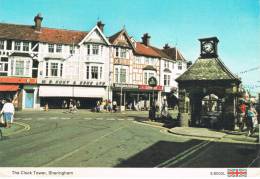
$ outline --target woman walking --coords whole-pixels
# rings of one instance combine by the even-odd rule
[[[10,128],[11,127],[12,119],[13,121],[14,110],[15,112],[14,107],[14,105],[12,104],[10,99],[7,99],[6,102],[3,107],[1,111],[1,113],[3,116],[3,117],[5,124],[6,128]]]

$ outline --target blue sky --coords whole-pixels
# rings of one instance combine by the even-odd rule
[[[219,48],[219,55],[223,62],[229,67],[232,72],[237,73],[260,66],[260,0],[128,0],[130,1],[122,0],[0,0],[0,22],[23,24],[33,24],[33,18],[40,11],[44,19],[43,20],[43,26],[57,28],[71,29],[89,31],[96,23],[98,19],[102,20],[105,24],[105,33],[108,37],[121,29],[125,26],[129,34],[139,41],[143,33],[148,32],[151,36],[151,43],[156,46],[161,47],[167,42],[172,46],[177,45],[187,60],[195,61],[199,55],[199,43],[198,38],[216,36],[220,39]],[[256,86],[260,86],[260,69],[243,74],[239,74],[245,85]],[[253,92],[260,92],[260,88],[258,87],[250,90]]]

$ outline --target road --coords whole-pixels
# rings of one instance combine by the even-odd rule
[[[246,167],[250,166],[255,167],[259,166],[259,160],[257,159],[259,148],[257,144],[236,143],[232,143],[226,140],[206,140],[198,138],[180,136],[167,133],[165,128],[147,125],[139,122],[146,119],[148,112],[128,112],[124,114],[116,113],[94,113],[83,111],[73,114],[66,114],[59,110],[55,110],[47,112],[17,112],[15,121],[24,126],[24,130],[20,130],[13,132],[3,131],[4,135],[8,133],[5,140],[0,141],[0,166],[3,167],[150,167],[236,167]]]

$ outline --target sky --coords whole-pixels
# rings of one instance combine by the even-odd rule
[[[200,49],[199,38],[216,36],[219,40],[218,51],[220,58],[232,72],[239,75],[242,79],[243,85],[250,88],[251,93],[255,94],[260,92],[260,0],[127,0],[26,0],[0,0],[0,22],[32,25],[34,16],[38,13],[41,13],[43,17],[43,26],[47,27],[88,31],[95,26],[97,21],[100,20],[105,24],[105,28],[104,32],[106,36],[112,35],[125,27],[129,35],[134,37],[137,41],[141,41],[141,36],[147,32],[151,37],[151,45],[162,48],[166,42],[171,46],[176,46],[187,60],[193,62],[199,57]]]

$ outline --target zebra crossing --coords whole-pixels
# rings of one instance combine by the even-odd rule
[[[18,120],[26,121],[35,120],[41,121],[52,120],[70,120],[77,119],[92,120],[96,120],[100,121],[104,120],[109,121],[134,121],[134,118],[129,117],[123,118],[115,118],[111,117],[107,118],[99,117],[82,117],[84,118],[77,117],[79,118],[72,117],[74,118],[70,117],[61,117],[56,116],[52,117],[38,117],[34,118],[22,117],[16,117],[13,119]]]

